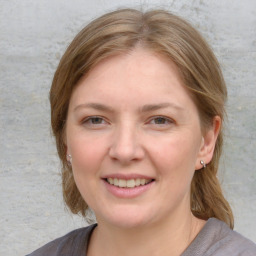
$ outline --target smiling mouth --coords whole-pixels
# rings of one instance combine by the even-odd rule
[[[133,188],[146,185],[155,180],[152,179],[147,179],[139,178],[126,180],[124,179],[112,178],[108,178],[104,180],[111,185],[122,188]]]

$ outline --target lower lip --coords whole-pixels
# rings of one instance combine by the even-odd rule
[[[108,191],[115,196],[121,198],[133,198],[137,197],[141,195],[151,188],[154,183],[154,181],[151,182],[145,185],[138,186],[133,188],[123,188],[112,185],[107,182],[108,181],[103,180],[104,183]]]

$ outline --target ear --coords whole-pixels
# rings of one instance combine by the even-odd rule
[[[72,161],[72,157],[68,147],[66,143],[65,145],[66,157],[67,162],[71,165]]]
[[[63,141],[65,150],[66,158],[68,162],[69,160],[68,155],[70,155],[69,150],[67,144],[66,129],[65,127],[65,129],[62,136]]]
[[[209,127],[208,127],[203,136],[202,139],[198,155],[195,168],[197,170],[202,169],[203,166],[202,165],[200,162],[202,159],[206,165],[212,160],[213,155],[217,138],[221,127],[221,119],[219,116],[215,116],[213,119],[212,125]]]

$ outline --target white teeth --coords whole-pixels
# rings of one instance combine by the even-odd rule
[[[127,183],[126,185],[126,180],[120,179],[119,182],[119,187],[126,187]]]
[[[115,186],[119,186],[119,182],[117,178],[114,178],[114,184]]]
[[[125,188],[132,188],[143,185],[144,185],[148,183],[152,181],[149,179],[138,179],[140,178],[135,179],[131,179],[127,180],[114,178],[107,178],[108,183],[115,186]]]
[[[140,184],[140,179],[136,179],[135,184],[137,186],[141,185]]]
[[[127,187],[131,188],[135,187],[135,180],[133,179],[129,180],[127,180],[126,184],[127,182]]]

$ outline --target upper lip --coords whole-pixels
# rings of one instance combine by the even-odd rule
[[[146,175],[138,174],[126,174],[118,173],[115,173],[111,174],[105,175],[101,178],[103,179],[114,178],[127,180],[134,179],[148,179],[152,180],[155,178]]]

